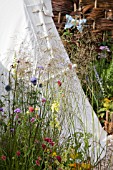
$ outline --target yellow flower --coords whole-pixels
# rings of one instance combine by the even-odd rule
[[[52,155],[53,157],[57,156],[56,152],[53,152]]]
[[[109,109],[110,104],[109,103],[105,103],[103,104],[104,108]]]
[[[78,153],[74,154],[76,153],[72,153],[71,155],[70,153],[70,157],[73,159],[76,159],[78,157]]]
[[[38,111],[39,109],[39,107],[37,107],[36,106],[35,111]]]
[[[59,110],[59,103],[56,101],[54,101],[51,107],[52,113],[56,111],[57,113]]]
[[[74,164],[69,164],[70,167],[76,167],[76,163],[72,163]]]
[[[106,103],[110,103],[112,101],[107,98],[105,98],[104,101]]]
[[[25,113],[30,114],[30,112],[28,111]]]

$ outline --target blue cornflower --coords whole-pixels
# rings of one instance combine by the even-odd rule
[[[36,77],[32,77],[30,80],[33,85],[36,85],[37,81],[37,78]]]

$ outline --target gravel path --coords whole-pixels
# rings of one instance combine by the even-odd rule
[[[106,155],[101,161],[96,168],[92,169],[95,170],[113,170],[113,135],[109,135],[107,141],[107,150]]]

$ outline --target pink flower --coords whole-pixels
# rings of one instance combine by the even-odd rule
[[[62,84],[60,80],[57,81],[58,85],[59,86],[63,85]]]
[[[34,112],[35,109],[33,107],[29,107],[29,112]]]
[[[32,122],[35,122],[35,118],[33,116],[30,121],[30,122],[34,123]]]
[[[46,98],[42,98],[42,103],[45,103],[46,102]]]
[[[61,164],[61,157],[60,156],[56,156],[56,158]]]
[[[35,161],[37,166],[40,166],[40,164],[39,160],[37,160]]]
[[[6,156],[4,155],[2,155],[1,158],[4,162],[6,160]]]
[[[16,154],[18,157],[20,156],[21,152],[19,151],[17,151]]]

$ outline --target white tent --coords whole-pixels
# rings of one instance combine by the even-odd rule
[[[65,116],[65,122],[63,125],[64,129],[62,133],[64,135],[68,135],[68,126],[71,126],[71,132],[73,133],[75,128],[77,130],[85,128],[86,131],[93,134],[92,142],[94,139],[98,143],[99,142],[104,149],[106,142],[106,138],[107,134],[106,133],[101,126],[99,121],[82,89],[81,85],[77,76],[75,72],[75,69],[72,65],[72,68],[69,67],[71,63],[67,54],[64,48],[52,19],[53,13],[52,14],[51,0],[0,0],[1,4],[0,9],[0,74],[4,69],[7,75],[7,71],[12,63],[15,52],[16,52],[18,58],[22,57],[31,62],[33,70],[39,65],[44,67],[45,71],[41,78],[46,82],[47,76],[47,71],[49,68],[52,73],[51,76],[52,80],[61,79],[66,83],[64,87],[68,95],[66,101],[68,113]],[[96,143],[96,147],[95,151],[100,153],[103,149]],[[74,121],[74,128],[70,125],[69,121],[70,115]],[[2,78],[0,78],[0,85],[1,91],[3,91]],[[105,157],[105,151],[102,151],[101,158]],[[78,117],[82,120],[84,124],[80,124]],[[72,110],[68,110],[68,105],[71,105]]]

